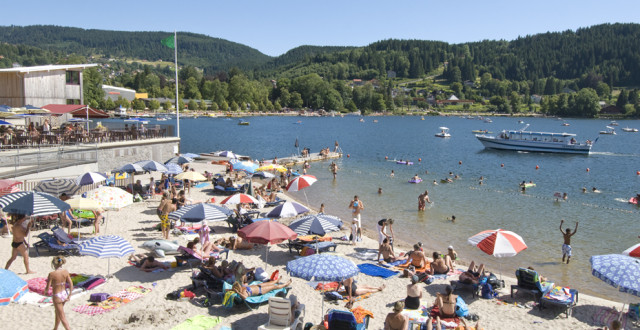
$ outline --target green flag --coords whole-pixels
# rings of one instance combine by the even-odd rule
[[[174,36],[171,36],[161,40],[161,43],[166,46],[172,49],[175,49],[175,43]]]

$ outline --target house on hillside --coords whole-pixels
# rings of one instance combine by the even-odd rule
[[[541,96],[537,94],[532,94],[530,97],[531,101],[536,104],[540,104],[540,103],[542,100],[542,96]]]
[[[42,109],[45,109],[49,111],[53,114],[63,115],[68,113],[77,118],[87,118],[87,108],[89,112],[89,118],[109,118],[109,115],[105,112],[100,110],[94,109],[85,105],[65,104],[49,104],[42,107]]]
[[[39,107],[49,104],[84,104],[83,91],[83,70],[87,68],[97,66],[97,64],[77,64],[75,65],[49,65],[26,67],[19,67],[0,69],[0,104],[6,104],[12,107],[21,107],[28,104]]]

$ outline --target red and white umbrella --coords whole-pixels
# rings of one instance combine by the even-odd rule
[[[268,258],[269,244],[278,244],[286,240],[292,240],[296,238],[297,234],[287,226],[274,221],[259,221],[246,226],[238,231],[238,236],[251,243],[263,244],[267,246],[267,249],[265,259],[265,269]]]
[[[310,186],[315,183],[318,179],[314,176],[310,175],[301,175],[290,182],[287,187],[286,186],[287,191],[299,191]]]
[[[637,258],[640,258],[640,243],[637,244],[624,251],[622,254]]]
[[[513,256],[527,248],[525,243],[521,236],[513,232],[500,229],[495,230],[489,230],[483,231],[469,238],[468,242],[477,247],[484,252],[495,257],[509,257]]]
[[[12,193],[21,191],[21,190],[17,185],[21,184],[23,182],[17,182],[17,180],[15,184],[3,187],[0,188],[0,196],[3,196]],[[4,181],[13,181],[11,180],[1,180]]]
[[[260,202],[255,198],[253,196],[241,193],[238,193],[228,197],[220,203],[224,205],[231,204],[252,203],[256,204]]]

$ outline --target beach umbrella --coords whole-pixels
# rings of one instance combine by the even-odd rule
[[[166,166],[167,170],[162,172],[169,175],[172,174],[174,175],[179,174],[183,172],[182,168],[178,164],[174,163],[167,163],[169,164],[165,164],[165,168]]]
[[[287,270],[290,275],[304,279],[308,281],[322,281],[339,282],[357,275],[359,271],[358,267],[350,260],[339,256],[324,254],[313,254],[313,255],[293,260],[287,263]],[[322,299],[321,314],[324,315],[324,299]],[[321,296],[325,293],[321,292]]]
[[[17,185],[13,185],[15,186],[12,186],[0,189],[0,196],[3,196],[12,193],[21,191],[21,190]]]
[[[99,236],[83,242],[79,244],[79,254],[91,256],[102,259],[105,258],[120,258],[134,253],[134,250],[130,243],[120,236],[114,235],[105,235],[103,236]],[[110,259],[108,262],[108,277],[110,270]]]
[[[637,244],[624,251],[622,254],[625,255],[637,258],[640,258],[640,243]]]
[[[286,187],[287,191],[299,191],[310,186],[317,181],[317,177],[310,175],[302,175],[297,177],[289,183]],[[307,205],[309,205],[308,196],[307,198],[306,191],[303,191]]]
[[[329,232],[339,231],[342,225],[342,221],[337,217],[329,215],[319,214],[315,215],[308,215],[295,220],[288,227],[299,235],[318,235],[323,236]]]
[[[230,158],[237,158],[237,155],[235,154],[231,151],[222,151],[214,153],[214,156]]]
[[[269,244],[278,244],[286,240],[291,240],[296,238],[297,234],[286,226],[274,221],[258,221],[260,222],[255,222],[242,228],[238,232],[238,236],[251,243],[254,243],[266,245],[265,269],[268,258]]]
[[[0,120],[0,125],[8,125],[12,126],[13,124],[9,122],[2,120]]]
[[[97,183],[105,181],[108,178],[106,174],[95,172],[88,172],[81,175],[76,178],[76,184],[79,186],[88,185]]]
[[[220,221],[225,220],[234,212],[222,206],[206,203],[200,203],[185,206],[176,211],[169,213],[169,219],[177,221],[190,222],[200,222],[205,220],[210,221]]]
[[[31,191],[22,191],[13,193],[0,197],[0,206],[6,213],[27,215],[34,216],[40,216],[54,214],[64,212],[70,208],[69,204],[50,194]]]
[[[253,203],[258,204],[259,201],[257,199],[250,195],[241,193],[237,193],[224,199],[220,204],[221,204],[225,205],[230,204]]]
[[[189,172],[184,172],[176,175],[174,178],[178,180],[202,181],[208,181],[206,180],[208,179],[198,172],[192,171],[187,171]]]
[[[0,306],[7,305],[11,302],[19,300],[22,296],[29,291],[27,282],[22,279],[10,270],[0,269]]]
[[[181,156],[177,156],[170,159],[165,162],[165,165],[169,163],[175,163],[179,165],[186,164],[184,163],[189,163],[194,161],[194,159],[187,157]]]
[[[127,206],[133,204],[133,195],[124,190],[120,188],[116,187],[103,186],[92,190],[87,192],[87,198],[91,199],[95,201],[99,204],[102,209],[109,210],[117,210]]]
[[[625,255],[615,254],[597,255],[590,258],[592,270],[592,275],[598,278],[622,292],[637,296],[640,296],[640,260]],[[619,320],[621,319],[626,303],[624,303],[620,313]]]
[[[260,171],[258,172],[253,173],[252,177],[256,177],[264,179],[268,179],[273,178],[276,176],[270,172]]]
[[[10,112],[11,107],[5,104],[1,105],[0,106],[0,112]]]
[[[256,171],[271,171],[286,172],[287,170],[284,166],[275,164],[268,164],[257,168]]]
[[[468,242],[477,247],[485,253],[499,258],[504,257],[509,257],[514,256],[518,253],[527,248],[525,243],[521,236],[513,232],[500,229],[495,230],[489,230],[483,231],[469,238]]]
[[[142,172],[146,171],[142,168],[142,166],[136,163],[129,163],[124,165],[118,169],[112,171],[112,172],[123,173],[129,173]]]
[[[21,181],[11,180],[0,180],[0,196],[3,196],[7,194],[20,191],[20,189],[16,186],[22,184],[22,182]]]
[[[275,218],[292,217],[310,211],[308,208],[301,204],[294,202],[285,202],[271,210],[267,215],[267,217]]]
[[[86,210],[95,211],[102,211],[100,204],[96,201],[92,199],[80,197],[76,197],[70,199],[65,202],[68,203],[72,209]]]
[[[237,159],[231,159],[229,162],[233,171],[243,171],[249,174],[253,174],[255,171],[259,166],[258,164],[254,163],[251,161],[241,161]]]
[[[77,194],[80,190],[80,186],[78,186],[75,179],[54,179],[50,180],[45,180],[38,183],[33,189],[33,191],[47,193],[52,194],[58,196],[64,193],[65,194],[71,196]]]
[[[195,159],[200,158],[202,157],[198,154],[192,153],[183,153],[185,154],[180,154],[180,155],[185,157]]]
[[[141,166],[144,170],[149,171],[155,171],[164,172],[168,170],[166,166],[156,161],[150,160],[142,160],[144,161],[139,161],[133,164],[137,164]]]

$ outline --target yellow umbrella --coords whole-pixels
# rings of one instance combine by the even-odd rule
[[[184,180],[186,179],[192,181],[205,181],[208,179],[199,173],[194,171],[187,171],[189,172],[184,172],[177,175],[174,178],[178,180]]]
[[[287,170],[284,166],[275,164],[270,164],[259,167],[255,170],[258,171],[272,171],[274,170],[280,172],[286,172]]]

